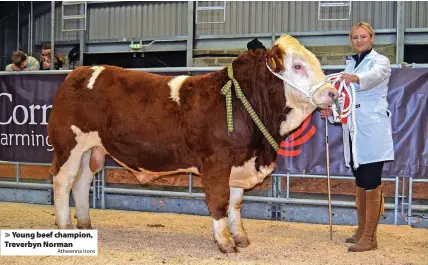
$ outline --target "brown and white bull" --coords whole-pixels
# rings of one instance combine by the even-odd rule
[[[234,131],[229,134],[227,128],[225,97],[219,92],[229,80],[226,69],[200,76],[162,76],[150,73],[133,71],[111,66],[96,66],[92,67],[80,67],[70,73],[55,96],[48,127],[49,138],[54,148],[54,158],[51,171],[54,176],[54,199],[57,225],[60,229],[73,228],[69,210],[69,195],[71,189],[75,201],[77,228],[92,228],[89,213],[89,189],[94,174],[103,168],[105,155],[109,155],[118,163],[131,171],[143,184],[161,176],[179,172],[190,172],[200,175],[206,195],[206,202],[213,219],[214,238],[221,252],[236,252],[238,247],[245,247],[249,245],[248,237],[242,225],[240,209],[243,198],[243,190],[255,186],[274,170],[277,154],[258,128],[242,104],[233,96]],[[304,119],[317,108],[331,105],[338,92],[328,83],[324,83],[325,78],[318,60],[293,37],[285,35],[278,39],[275,46],[269,50],[244,53],[233,61],[233,74],[249,102],[270,134],[278,142],[292,130],[299,126]],[[312,91],[309,99],[304,91]],[[302,92],[288,84],[298,87]]]

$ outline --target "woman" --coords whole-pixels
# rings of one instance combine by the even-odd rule
[[[19,50],[13,53],[11,58],[13,63],[6,66],[6,71],[28,71],[39,70],[40,66],[38,60],[31,56],[27,56],[23,51]]]
[[[356,182],[356,201],[358,221],[358,228],[354,235],[346,240],[347,243],[356,243],[349,247],[349,251],[358,252],[371,250],[377,248],[376,232],[379,219],[383,211],[383,195],[381,189],[381,178],[384,162],[394,160],[394,155],[390,116],[387,99],[388,85],[391,69],[389,59],[373,50],[374,34],[373,28],[367,22],[362,22],[353,26],[350,31],[350,39],[354,50],[357,54],[352,56],[352,60],[347,66],[341,78],[348,84],[353,83],[356,91],[356,128],[352,128],[351,122],[342,125],[345,162],[347,167],[351,166]],[[331,109],[321,109],[321,117],[326,118],[332,115]],[[354,169],[352,160],[355,154],[359,167]],[[354,137],[356,146],[354,155],[351,147]]]

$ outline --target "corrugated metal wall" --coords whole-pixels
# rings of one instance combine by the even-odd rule
[[[379,1],[369,2],[352,2],[351,16],[351,20],[347,21],[322,21],[318,20],[318,7],[319,1],[296,2],[294,1],[286,1],[282,2],[276,2],[276,15],[275,32],[301,32],[335,30],[348,30],[355,23],[362,21],[367,21],[376,29],[391,29],[395,27],[396,21],[396,2]],[[271,23],[272,17],[271,8],[272,2],[226,2],[226,23],[222,24],[201,24],[196,26],[197,30],[196,35],[209,35],[267,33],[271,32]],[[321,13],[321,18],[344,18],[346,14],[346,8],[341,7],[337,8],[322,8]],[[198,11],[204,21],[218,21],[222,15],[216,11]]]
[[[405,4],[405,27],[408,28],[428,28],[428,1],[406,1]]]
[[[95,40],[125,38],[131,38],[135,37],[140,38],[187,36],[187,2],[135,2],[130,4],[98,5],[90,6],[89,11],[90,20],[89,21],[89,40]]]
[[[196,35],[217,35],[240,34],[269,33],[272,29],[271,2],[254,1],[252,2],[238,1],[228,1],[226,4],[226,18],[225,23],[207,24],[196,24]],[[224,15],[222,11],[198,11],[198,21],[205,22],[214,22],[221,21]],[[224,5],[222,1],[217,1],[210,3],[205,3],[205,1],[199,4],[203,6],[215,5],[219,6]]]
[[[89,18],[87,27],[89,40],[103,40],[127,38],[146,38],[160,39],[164,37],[187,36],[187,1],[177,1],[175,2],[124,2],[97,4],[89,4],[88,9]],[[352,2],[351,21],[318,21],[318,1],[310,1],[304,2],[290,1],[278,2],[276,4],[276,13],[275,32],[298,32],[348,30],[352,24],[362,21],[367,21],[376,29],[392,29],[396,27],[396,1],[378,1]],[[226,6],[226,23],[212,24],[196,24],[196,37],[203,35],[229,35],[234,34],[243,35],[263,33],[270,34],[272,30],[272,15],[271,8],[272,2],[255,1],[247,2],[227,1]],[[405,3],[406,13],[406,28],[428,28],[428,1],[412,1]],[[51,23],[51,16],[49,12],[34,20],[34,27],[35,43],[46,42],[50,41]],[[62,32],[61,6],[56,11],[55,41],[65,41],[78,40],[78,32]],[[198,21],[223,21],[223,11],[219,11],[198,11]],[[330,12],[322,12],[323,17],[336,17],[345,15],[345,13],[337,12],[330,8]],[[222,5],[223,1],[206,2],[205,5]]]
[[[277,32],[299,32],[318,31],[349,30],[353,24],[363,21],[370,23],[376,29],[391,29],[395,27],[396,17],[395,13],[396,7],[396,2],[380,1],[352,2],[351,9],[351,20],[329,21],[318,20],[318,1],[309,1],[307,2],[277,2],[277,21],[276,26]],[[343,18],[347,17],[349,8],[341,7],[321,7],[320,14],[320,18]]]
[[[34,20],[34,27],[33,27],[35,38],[35,43],[46,42],[50,42],[51,38],[51,12],[49,12],[39,17]],[[55,8],[55,41],[67,41],[78,40],[78,32],[62,32],[62,13],[61,6]]]
[[[160,38],[164,37],[187,36],[187,2],[145,2],[125,3],[117,2],[119,3],[99,4],[88,5],[88,18],[87,24],[89,40],[102,40],[128,38],[149,38],[153,37]],[[34,23],[34,28],[36,36],[36,43],[43,41],[50,41],[51,29],[51,16],[50,12],[36,19]],[[74,32],[62,32],[61,7],[57,7],[55,11],[55,41],[63,41],[78,40],[78,33]],[[73,25],[66,24],[66,29],[73,27]],[[74,28],[78,28],[78,22],[74,22]]]

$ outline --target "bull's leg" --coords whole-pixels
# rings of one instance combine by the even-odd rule
[[[219,170],[212,166],[210,167],[204,165],[202,171],[202,179],[206,196],[206,201],[212,217],[213,219],[213,229],[214,239],[221,252],[226,253],[236,253],[238,250],[235,245],[228,226],[226,218],[229,199],[229,188],[228,179],[230,174],[230,170],[224,169]]]
[[[84,153],[95,146],[102,144],[97,132],[82,133],[82,131],[72,124],[71,129],[76,136],[75,139],[77,143],[71,151],[67,160],[61,167],[57,175],[55,176],[53,181],[54,185],[54,200],[56,215],[56,223],[59,229],[72,228],[72,224],[70,216],[69,201],[70,191],[73,185],[76,175],[80,174],[82,158]]]
[[[86,151],[83,156],[82,160],[81,173],[76,178],[73,184],[72,190],[73,196],[75,203],[75,216],[77,219],[77,229],[92,229],[91,224],[89,213],[89,193],[90,187],[93,177],[93,172],[91,172],[89,165],[91,155],[91,151]]]
[[[243,198],[243,188],[234,188],[230,187],[230,198],[228,215],[229,227],[233,236],[235,243],[238,247],[247,247],[250,243],[247,235],[244,229],[241,218],[241,209]]]
[[[98,172],[101,171],[104,165],[105,157],[105,153],[102,147],[96,146],[91,149],[85,152],[82,158],[81,174],[75,179],[72,190],[75,202],[76,210],[75,216],[77,219],[77,228],[82,229],[92,229],[91,224],[89,212],[89,192],[91,183],[93,179],[93,175]]]
[[[73,149],[70,154],[68,160],[63,164],[58,173],[53,179],[54,199],[55,210],[56,220],[56,224],[59,229],[73,228],[70,216],[69,203],[70,190],[71,190],[74,180],[80,168],[82,157],[82,152],[79,152],[80,150]]]

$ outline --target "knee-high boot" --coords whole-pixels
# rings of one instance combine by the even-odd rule
[[[366,191],[366,219],[365,228],[361,239],[347,250],[354,252],[359,252],[372,250],[377,248],[377,238],[376,234],[378,225],[379,218],[383,213],[384,202],[381,185],[375,189]]]
[[[366,192],[364,188],[361,188],[357,186],[356,189],[356,205],[357,211],[358,227],[354,235],[350,237],[345,240],[346,243],[357,243],[361,238],[363,234],[365,228],[366,216]]]

